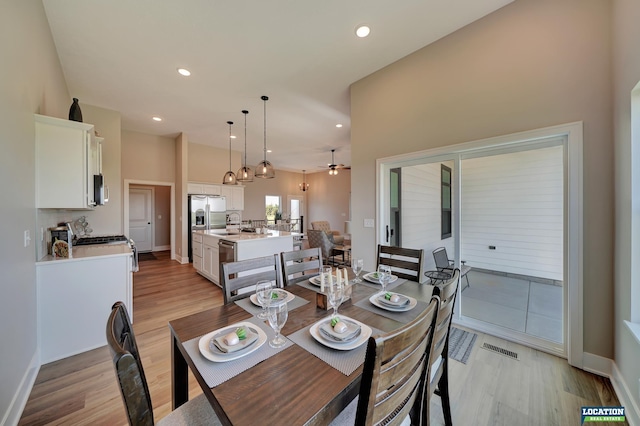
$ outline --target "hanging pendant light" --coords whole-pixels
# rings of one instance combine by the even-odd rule
[[[272,164],[268,161],[266,157],[267,153],[266,138],[266,102],[269,98],[266,96],[262,96],[261,98],[264,102],[264,156],[263,161],[259,163],[256,167],[255,173],[255,177],[259,178],[270,179],[275,177],[275,171]]]
[[[335,163],[334,159],[334,155],[335,149],[333,149],[331,150],[332,156],[332,161],[330,165],[329,166],[330,169],[329,172],[330,175],[336,175],[338,174],[338,170],[336,169],[337,165]]]
[[[231,167],[232,166],[231,161],[231,142],[232,136],[231,127],[234,123],[231,121],[226,122],[229,126],[229,171],[226,172],[223,179],[223,184],[228,185],[236,185],[237,183],[236,176],[232,170]]]
[[[244,128],[245,138],[244,159],[243,166],[236,175],[237,182],[253,182],[254,174],[253,170],[247,166],[246,159],[246,155],[247,149],[246,145],[247,139],[247,129],[246,125],[247,115],[250,112],[246,110],[241,110],[244,115]]]
[[[303,171],[303,182],[299,184],[299,188],[304,192],[305,192],[309,189],[309,185],[310,184],[306,183],[306,174],[304,169]]]

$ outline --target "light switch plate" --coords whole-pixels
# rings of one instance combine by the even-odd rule
[[[30,232],[29,230],[25,230],[24,233],[24,247],[28,247],[30,244],[31,239],[30,236]]]
[[[374,226],[374,219],[364,219],[364,227],[367,228],[373,228]]]

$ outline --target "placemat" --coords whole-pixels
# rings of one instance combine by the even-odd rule
[[[309,280],[304,280],[297,283],[295,284],[302,287],[313,291],[317,293],[320,293],[320,287],[310,283]]]
[[[405,324],[410,322],[420,315],[429,304],[425,302],[417,299],[417,305],[412,310],[401,312],[394,312],[383,309],[376,306],[371,303],[367,297],[354,304],[358,307],[387,318],[392,319]]]
[[[364,361],[366,354],[367,343],[366,342],[357,348],[347,351],[336,350],[325,346],[315,340],[311,335],[309,330],[313,324],[286,337],[318,358],[347,376],[357,369]],[[381,331],[372,327],[372,335],[381,334]]]
[[[250,354],[236,360],[225,362],[214,362],[207,359],[200,353],[198,344],[202,335],[183,343],[183,345],[196,367],[209,387],[213,388],[276,354],[281,351],[291,346],[293,343],[289,341],[281,348],[276,349],[269,347],[269,341],[275,337],[274,331],[261,320],[254,317],[245,320],[259,327],[267,334],[267,341],[257,350]]]
[[[234,302],[237,305],[252,315],[256,315],[262,311],[262,307],[255,306],[248,296],[247,298],[241,299]],[[294,299],[287,303],[289,311],[293,310],[302,306],[310,302],[305,299],[295,295]]]
[[[381,291],[382,287],[379,283],[374,283],[370,282],[363,278],[361,278],[361,284],[371,288],[373,288],[379,291]],[[387,284],[387,290],[391,290],[402,284],[406,282],[407,280],[403,278],[398,278],[397,280],[392,283]],[[362,276],[366,275],[366,271]]]

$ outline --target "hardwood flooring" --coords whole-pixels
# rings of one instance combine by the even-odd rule
[[[453,419],[454,425],[580,425],[580,406],[610,406],[619,405],[609,380],[569,366],[565,360],[516,344],[479,333],[467,365],[450,360],[450,379]],[[195,272],[191,265],[183,265],[171,260],[168,252],[155,252],[156,259],[141,262],[140,272],[134,273],[134,328],[151,394],[156,421],[171,411],[170,336],[167,324],[170,320],[223,304],[223,296],[221,290]],[[42,366],[20,421],[19,425],[125,425],[127,421],[108,348],[104,347]],[[439,397],[433,396],[431,406],[432,425],[444,425]],[[484,341],[518,353],[518,361],[482,348]],[[194,378],[190,377],[190,398],[202,392]]]

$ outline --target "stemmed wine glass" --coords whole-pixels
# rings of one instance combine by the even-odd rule
[[[377,271],[378,275],[378,279],[382,287],[382,292],[385,293],[387,284],[390,282],[391,278],[391,267],[388,265],[381,265],[383,264],[379,265]]]
[[[329,304],[333,309],[333,316],[336,317],[338,308],[342,302],[344,297],[345,283],[341,282],[343,281],[339,279],[335,282],[329,286],[329,290],[327,296]]]
[[[355,275],[355,279],[352,281],[355,283],[359,283],[363,281],[359,278],[359,276],[363,269],[363,259],[354,259],[356,258],[352,259],[352,269]]]
[[[271,327],[275,332],[275,338],[269,342],[269,346],[273,348],[280,348],[286,344],[286,339],[280,335],[280,331],[284,326],[288,317],[288,310],[286,298],[280,298],[272,301],[268,305],[268,321]],[[279,290],[271,290],[275,292]]]
[[[265,320],[268,318],[267,309],[270,299],[271,292],[273,285],[271,281],[258,281],[256,288],[256,297],[258,302],[262,307],[262,311],[257,316],[258,319]]]

